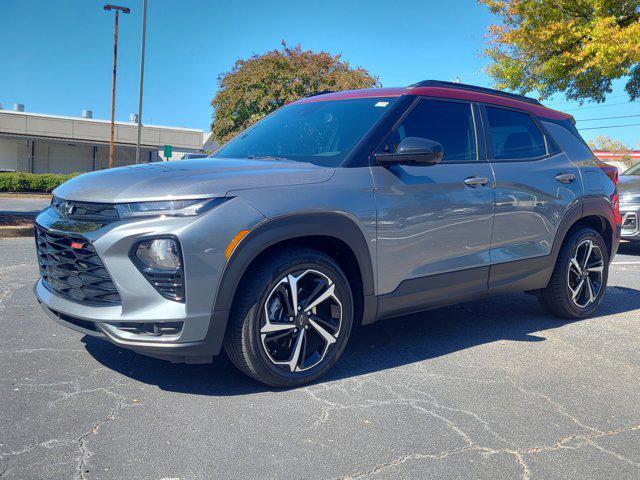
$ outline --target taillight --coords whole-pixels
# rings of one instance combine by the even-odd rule
[[[621,225],[622,221],[621,215],[620,213],[619,196],[617,192],[617,190],[611,197],[614,209],[614,214],[615,220],[617,225]]]
[[[614,184],[614,191],[610,198],[613,204],[615,220],[617,225],[619,225],[622,223],[622,219],[620,213],[619,197],[617,189],[618,181],[619,181],[618,174],[618,169],[614,166],[609,165],[604,163],[599,163],[598,165],[612,181]]]

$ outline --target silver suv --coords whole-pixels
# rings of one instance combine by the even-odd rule
[[[561,318],[582,318],[594,313],[604,296],[610,261],[619,246],[620,224],[616,170],[598,161],[577,133],[571,116],[546,108],[530,98],[472,86],[427,80],[406,88],[385,88],[334,93],[306,98],[281,108],[222,146],[211,158],[117,168],[78,176],[56,189],[52,204],[37,217],[36,238],[41,277],[33,289],[45,312],[63,325],[147,355],[178,362],[208,362],[223,349],[242,372],[271,386],[290,387],[317,380],[339,360],[353,327],[401,315],[511,291],[528,291],[538,296],[545,309]]]

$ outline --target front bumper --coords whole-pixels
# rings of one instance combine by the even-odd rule
[[[636,204],[620,204],[620,211],[622,219],[622,223],[621,238],[634,241],[640,241],[640,205]]]
[[[34,285],[34,293],[44,311],[58,323],[91,336],[102,338],[122,347],[131,349],[143,354],[170,360],[197,363],[208,361],[220,351],[225,330],[228,312],[213,312],[221,274],[226,264],[224,250],[237,231],[248,228],[262,221],[264,217],[241,199],[235,198],[200,216],[194,217],[159,217],[120,221],[103,226],[93,226],[65,220],[50,208],[42,212],[36,220],[37,225],[51,232],[72,234],[84,238],[91,243],[112,279],[121,299],[120,304],[103,306],[82,304],[53,293],[41,279]],[[180,241],[183,255],[186,299],[183,303],[164,298],[141,273],[129,257],[132,246],[140,239],[171,235]],[[161,324],[180,324],[178,333],[152,335],[136,329],[137,325]]]

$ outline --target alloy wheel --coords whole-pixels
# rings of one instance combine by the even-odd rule
[[[271,362],[278,367],[289,372],[300,372],[312,368],[320,363],[337,341],[342,323],[343,308],[337,293],[335,283],[326,275],[316,270],[308,269],[289,274],[280,279],[269,294],[264,304],[264,319],[261,324],[260,335],[264,351]]]
[[[586,239],[579,243],[574,250],[573,255],[569,262],[568,285],[571,298],[574,304],[580,308],[586,308],[595,302],[599,295],[603,285],[603,274],[605,266],[603,254],[599,246],[594,243],[592,239]]]

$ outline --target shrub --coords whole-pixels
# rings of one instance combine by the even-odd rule
[[[36,192],[49,193],[58,186],[77,175],[77,173],[69,174],[36,174],[21,172],[0,172],[0,192]]]

